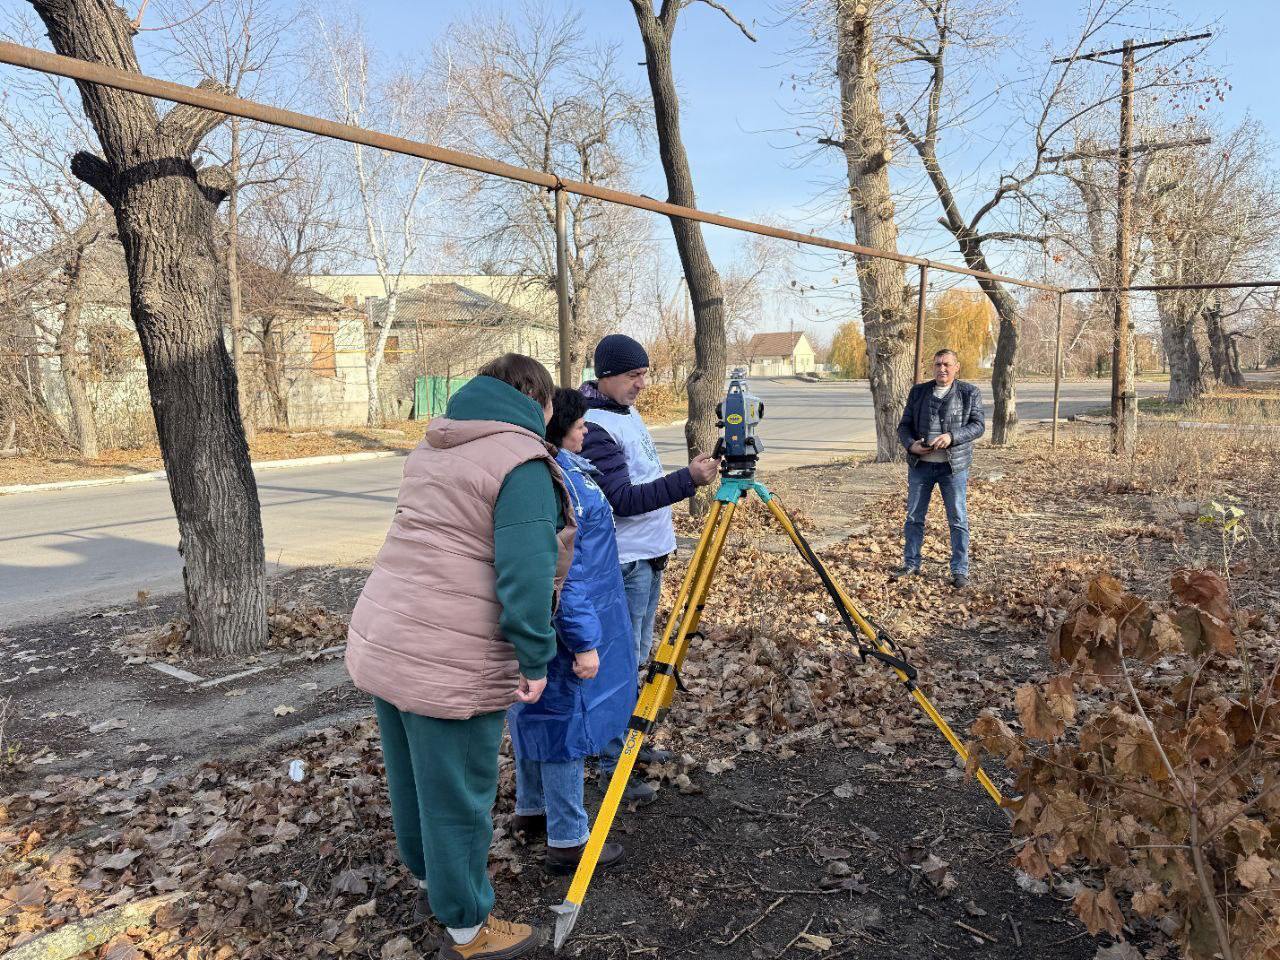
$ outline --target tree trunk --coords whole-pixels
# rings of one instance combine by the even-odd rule
[[[285,351],[283,347],[283,335],[278,327],[284,325],[276,317],[264,316],[262,320],[262,360],[263,376],[271,406],[273,425],[277,427],[285,427],[289,425],[288,387],[286,377]]]
[[[85,359],[79,346],[79,326],[84,304],[83,285],[83,268],[84,247],[72,252],[73,261],[69,266],[70,276],[65,297],[61,326],[57,342],[62,379],[67,396],[72,430],[81,457],[86,460],[96,460],[99,456],[98,440],[92,407],[85,385]]]
[[[254,417],[250,405],[246,401],[244,388],[242,299],[238,263],[238,180],[240,173],[240,118],[233,117],[229,119],[231,139],[229,166],[230,183],[227,199],[228,236],[226,257],[229,297],[229,322],[233,364],[236,372],[238,389],[238,400],[244,423],[246,437],[251,440],[255,433]]]
[[[888,173],[889,149],[880,101],[872,24],[875,14],[864,1],[837,0],[837,74],[839,78],[844,142],[853,223],[858,244],[896,252],[898,235]],[[860,257],[858,263],[861,311],[866,343],[877,440],[877,462],[904,459],[906,455],[895,434],[908,393],[914,381],[913,360],[914,321],[906,301],[902,265],[890,260]]]
[[[1162,341],[1169,366],[1170,379],[1167,400],[1182,403],[1198,398],[1205,390],[1198,345],[1196,341],[1194,327],[1194,315],[1182,308],[1176,301],[1176,294],[1157,294]],[[1160,303],[1161,298],[1167,302]]]
[[[689,456],[699,452],[711,453],[716,443],[715,406],[722,398],[726,368],[726,345],[723,286],[706,248],[699,222],[671,217],[675,242],[693,305],[695,324],[694,344],[695,362],[687,383],[688,417],[685,428]],[[646,67],[653,99],[660,154],[668,189],[668,202],[695,208],[697,203],[686,151],[681,138],[678,97],[671,62],[671,42],[675,24],[675,8],[663,8],[672,15],[665,21],[654,16],[648,3],[633,3],[646,53]],[[690,502],[694,512],[701,512],[696,502]]]
[[[372,427],[382,424],[384,419],[381,403],[379,377],[387,339],[394,325],[397,313],[398,291],[393,290],[387,296],[383,325],[379,328],[373,325],[373,304],[370,300],[368,310],[371,332],[377,334],[372,349],[366,352],[366,369],[368,381],[368,395],[367,424]]]
[[[1244,385],[1244,378],[1239,368],[1238,355],[1232,336],[1223,329],[1220,305],[1214,304],[1205,308],[1202,313],[1209,343],[1211,364],[1215,380],[1224,386],[1238,387]]]
[[[101,193],[112,207],[128,270],[132,313],[146,364],[152,408],[178,526],[193,645],[201,655],[260,650],[267,638],[264,555],[259,502],[238,407],[236,376],[223,342],[222,325],[227,297],[226,277],[215,240],[216,209],[229,188],[225,169],[195,169],[191,156],[203,137],[221,121],[217,115],[179,104],[160,119],[150,98],[89,83],[78,83],[85,110],[102,146],[104,158],[82,151],[72,159],[72,172]],[[140,73],[125,12],[109,0],[31,0],[59,54]]]
[[[1020,317],[1016,301],[1001,283],[990,281],[980,281],[980,285],[996,309],[999,325],[991,378],[993,406],[991,442],[997,446],[1012,445],[1016,438],[1018,420],[1016,404],[1016,381],[1014,367],[1019,342]],[[987,270],[986,265],[977,269]],[[985,256],[980,259],[985,264]]]

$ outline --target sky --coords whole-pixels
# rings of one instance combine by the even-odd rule
[[[838,151],[796,150],[796,142],[811,143],[814,134],[797,115],[805,92],[792,85],[792,52],[802,40],[801,27],[778,12],[785,0],[730,0],[729,5],[759,38],[751,43],[719,11],[697,2],[682,13],[674,44],[674,64],[681,96],[683,132],[701,208],[850,239],[850,229],[839,226],[844,160]],[[1280,4],[1273,0],[1165,0],[1183,13],[1177,29],[1214,30],[1209,57],[1232,87],[1225,102],[1212,107],[1229,123],[1251,115],[1274,135],[1280,135],[1280,107],[1274,85],[1274,38],[1280,34]],[[974,75],[972,94],[993,87],[998,78],[1038,76],[1052,55],[1066,53],[1079,28],[1080,5],[1049,0],[1005,4],[1007,15],[999,27],[1005,40]],[[380,57],[416,59],[424,55],[451,22],[467,20],[478,10],[517,10],[520,0],[429,0],[425,3],[361,0],[359,13]],[[1017,103],[1007,98],[991,102],[972,125],[946,133],[943,145],[946,162],[963,200],[989,191],[992,178],[1014,158],[1026,156],[1026,129],[1018,125]],[[958,262],[947,235],[932,223],[938,213],[931,194],[920,190],[919,172],[905,152],[895,159],[895,186],[900,189],[899,218],[906,225],[899,245],[902,252]],[[573,7],[588,38],[621,45],[620,63],[639,87],[647,89],[640,39],[629,0],[579,0]],[[734,258],[742,239],[730,231],[706,226],[708,245],[721,270]],[[655,148],[639,173],[635,190],[661,199],[666,192]],[[1134,1],[1132,35],[1149,38],[1152,19],[1168,24],[1151,0]],[[840,316],[817,305],[801,309],[802,322],[819,330]],[[1017,273],[1029,268],[1021,254],[996,253],[994,268]],[[809,257],[798,262],[795,275],[830,274],[830,262]],[[1118,26],[1097,42],[1118,46],[1128,32]],[[654,232],[670,248],[670,229],[661,221]],[[0,9],[25,9],[23,0],[0,0]],[[554,7],[568,6],[567,0],[545,0]],[[265,0],[285,7],[295,0]]]
[[[805,152],[796,149],[797,112],[803,91],[793,90],[791,53],[802,39],[798,25],[779,15],[777,0],[735,0],[728,5],[759,38],[752,44],[718,11],[697,2],[682,13],[672,50],[681,99],[683,133],[702,209],[846,237],[832,220],[843,175],[843,158],[833,149],[802,163]],[[1214,109],[1230,123],[1250,115],[1280,137],[1280,107],[1274,79],[1274,38],[1280,34],[1280,4],[1272,0],[1208,0],[1183,13],[1183,28],[1214,31],[1209,57],[1233,87]],[[1056,54],[1066,53],[1079,30],[1080,6],[1051,0],[1024,0],[1001,26],[1011,42],[992,59],[989,75],[978,74],[977,82],[992,85],[996,76],[1027,76]],[[514,9],[518,3],[477,3],[472,0],[444,0],[412,5],[382,0],[364,0],[361,14],[375,44],[388,55],[413,55],[427,48],[449,22],[481,9]],[[970,130],[956,131],[946,145],[956,180],[967,174],[981,180],[1010,157],[1025,156],[1025,129],[1010,126],[1013,102],[997,103]],[[629,0],[589,0],[576,4],[583,30],[593,38],[620,43],[624,55],[619,60],[642,86],[646,84],[643,50]],[[947,235],[931,225],[937,213],[928,197],[908,218],[925,226],[903,232],[901,251],[958,262]],[[732,259],[740,239],[730,231],[706,226],[705,232],[714,259],[722,265]],[[655,149],[636,187],[654,198],[666,195]],[[1147,38],[1154,13],[1135,8],[1132,34]],[[918,174],[906,156],[897,180],[904,190],[914,189]],[[997,255],[997,269],[1016,270],[1026,265],[1022,258]],[[1097,40],[1109,46],[1122,43],[1127,33],[1117,27]],[[820,308],[806,320],[825,326]],[[803,261],[809,272],[825,268],[820,262]]]

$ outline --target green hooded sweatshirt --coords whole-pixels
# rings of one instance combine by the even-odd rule
[[[503,636],[514,645],[521,674],[530,680],[543,678],[556,650],[556,637],[552,624],[553,591],[557,556],[557,531],[564,526],[563,510],[546,461],[532,460],[515,467],[504,480],[494,510],[496,591],[501,610],[499,621]],[[450,419],[499,421],[523,427],[544,438],[545,422],[542,408],[536,401],[495,377],[476,376],[451,397],[444,415]]]

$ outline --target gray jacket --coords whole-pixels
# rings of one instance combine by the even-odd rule
[[[952,471],[956,473],[969,469],[973,454],[973,442],[985,433],[985,419],[980,388],[972,383],[956,380],[952,391],[944,403],[941,414],[944,430],[952,435],[952,444],[946,451]],[[929,427],[929,403],[935,382],[930,380],[912,387],[896,432],[899,439],[908,452],[909,465],[915,467],[921,459],[909,452],[913,442],[926,438]]]

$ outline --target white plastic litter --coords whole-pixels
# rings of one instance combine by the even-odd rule
[[[306,774],[306,765],[304,761],[300,759],[295,759],[290,762],[288,770],[288,775],[293,782],[302,782]]]

